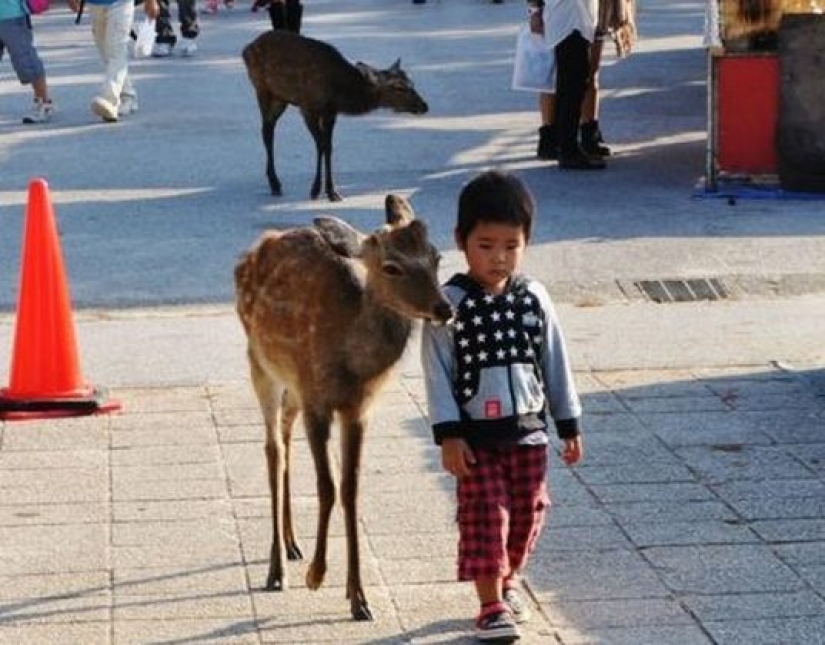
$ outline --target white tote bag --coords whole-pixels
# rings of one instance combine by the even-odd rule
[[[555,92],[555,58],[553,50],[547,46],[543,35],[532,33],[528,25],[524,25],[519,32],[517,38],[513,72],[512,89],[536,92]]]
[[[136,58],[143,58],[151,56],[152,49],[155,39],[155,20],[147,17],[138,25],[133,53]]]

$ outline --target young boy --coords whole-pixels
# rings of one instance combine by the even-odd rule
[[[33,102],[30,112],[21,120],[26,124],[37,124],[49,122],[56,109],[49,96],[45,69],[34,44],[31,19],[25,0],[0,0],[0,59],[2,59],[4,50],[8,50],[12,66],[21,84],[31,84],[33,93]]]
[[[475,630],[480,641],[510,642],[519,638],[517,624],[529,619],[529,607],[518,592],[518,577],[536,543],[550,502],[546,485],[548,458],[548,412],[564,445],[561,458],[569,465],[579,462],[583,453],[579,422],[581,410],[561,330],[548,293],[539,281],[517,273],[531,234],[534,206],[530,193],[516,176],[492,170],[476,177],[464,187],[459,198],[455,241],[467,260],[467,272],[454,275],[444,286],[445,294],[457,313],[451,326],[424,325],[422,355],[430,419],[436,443],[441,446],[443,467],[457,478],[458,534],[458,579],[473,582],[481,605]]]

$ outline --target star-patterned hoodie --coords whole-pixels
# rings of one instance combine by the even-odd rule
[[[539,445],[548,443],[547,412],[553,420],[560,439],[578,436],[581,405],[575,387],[563,337],[549,294],[540,282],[525,276],[512,276],[503,294],[496,296],[486,292],[466,274],[455,274],[444,286],[444,293],[455,309],[455,317],[450,325],[440,327],[425,323],[422,338],[422,356],[430,419],[436,443],[440,445],[446,437],[462,437],[473,447],[526,444]]]

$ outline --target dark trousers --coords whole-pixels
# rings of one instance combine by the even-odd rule
[[[199,26],[197,16],[196,0],[177,0],[181,37],[193,39],[199,35]],[[156,42],[174,45],[177,39],[172,24],[170,5],[170,0],[158,0],[159,8],[159,14],[156,21]]]
[[[556,84],[554,120],[561,156],[568,156],[576,154],[578,147],[578,132],[581,107],[587,89],[589,74],[590,43],[578,31],[574,31],[555,47],[556,71]]]

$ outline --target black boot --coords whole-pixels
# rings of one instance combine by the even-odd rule
[[[598,120],[595,120],[588,123],[581,123],[580,130],[581,146],[586,153],[590,155],[603,157],[611,155],[611,150],[604,143],[601,131],[600,130]]]
[[[554,126],[551,124],[549,125],[544,125],[539,128],[539,140],[537,150],[537,157],[542,160],[554,160],[558,158],[558,140]]]
[[[561,152],[559,158],[559,169],[564,170],[602,170],[606,168],[606,163],[602,157],[597,155],[590,155],[579,146],[568,152]]]

